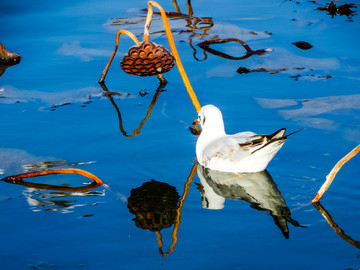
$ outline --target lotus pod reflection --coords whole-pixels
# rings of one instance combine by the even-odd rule
[[[177,213],[177,210],[179,206],[179,200],[180,196],[176,190],[176,188],[166,183],[159,182],[152,179],[150,182],[146,182],[140,187],[133,189],[129,198],[128,199],[128,207],[130,212],[136,216],[134,220],[137,227],[155,232],[170,227],[174,224]]]
[[[124,57],[121,62],[121,68],[127,73],[131,75],[146,76],[150,76],[159,74],[167,72],[174,66],[174,58],[172,54],[165,48],[150,41],[146,41],[138,44],[130,48],[128,52]]]

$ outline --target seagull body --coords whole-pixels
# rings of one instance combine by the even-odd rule
[[[225,132],[223,119],[221,111],[213,105],[205,105],[199,112],[198,117],[198,121],[202,127],[202,131],[196,143],[196,154],[198,163],[207,168],[218,171],[227,172],[235,172],[246,173],[259,172],[265,170],[268,164],[280,149],[289,135],[285,135],[285,129],[283,128],[270,135],[259,135],[248,131],[239,133],[232,135],[227,135]]]

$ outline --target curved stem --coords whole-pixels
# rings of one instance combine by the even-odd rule
[[[55,190],[71,192],[81,192],[89,190],[100,186],[104,184],[104,182],[96,176],[84,170],[71,168],[64,168],[62,169],[55,169],[32,172],[15,175],[6,177],[0,180],[9,183],[16,184],[34,188],[37,188],[49,190]],[[62,174],[60,173],[75,174],[84,176],[93,180],[94,182],[86,186],[80,187],[71,187],[51,185],[28,182],[23,181],[24,178],[29,178],[48,175],[55,174]]]
[[[345,156],[339,161],[338,162],[327,176],[325,181],[312,201],[312,203],[314,203],[318,202],[329,187],[334,179],[336,175],[343,165],[356,155],[360,150],[360,145],[359,145],[355,148]]]
[[[200,104],[193,90],[189,80],[186,74],[177,51],[175,44],[167,18],[165,12],[159,4],[154,1],[149,1],[148,4],[148,12],[144,30],[144,40],[146,38],[145,37],[149,37],[149,28],[150,28],[153,11],[152,5],[153,6],[157,7],[160,11],[168,40],[170,47],[175,59],[177,66],[186,88],[195,108],[197,112],[199,112],[201,108]]]
[[[126,30],[119,30],[116,36],[116,42],[114,51],[109,60],[103,72],[99,81],[99,83],[103,83],[108,72],[110,66],[112,62],[114,57],[115,57],[118,47],[119,42],[119,38],[122,33],[127,35],[137,44],[139,43],[138,39],[130,32]]]

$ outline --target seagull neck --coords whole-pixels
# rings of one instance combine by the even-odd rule
[[[217,126],[216,128],[206,129],[202,131],[206,134],[206,136],[207,138],[216,139],[219,137],[221,137],[225,135],[225,133],[224,126]]]

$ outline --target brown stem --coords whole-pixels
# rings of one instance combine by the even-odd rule
[[[120,35],[123,33],[127,35],[137,44],[139,43],[138,39],[130,32],[126,30],[119,30],[116,36],[116,41],[115,48],[112,55],[111,56],[100,78],[99,83],[103,83],[108,72],[110,66],[116,54],[118,48],[119,40]]]
[[[104,184],[104,182],[96,176],[86,171],[80,169],[68,168],[62,169],[55,169],[32,172],[15,175],[6,177],[0,180],[10,183],[29,187],[50,190],[54,190],[70,192],[82,192],[93,189],[100,186]],[[93,183],[86,186],[80,187],[70,187],[51,185],[35,183],[23,181],[24,178],[29,178],[48,175],[57,174],[64,174],[62,173],[71,174],[76,174],[84,176],[93,180]]]
[[[241,40],[234,38],[229,38],[225,39],[219,39],[207,40],[198,44],[202,49],[220,57],[232,60],[243,60],[255,54],[257,55],[261,55],[265,53],[267,51],[272,51],[272,49],[265,49],[253,51],[246,43]],[[213,44],[218,44],[227,43],[230,42],[236,42],[242,45],[245,49],[247,53],[244,56],[240,57],[234,57],[224,53],[220,52],[209,47],[209,46]]]
[[[340,160],[338,162],[331,171],[326,177],[326,180],[319,190],[318,192],[312,201],[312,203],[314,203],[319,202],[319,201],[323,195],[327,190],[333,181],[336,175],[343,165],[355,156],[360,150],[360,145],[359,145],[355,148]]]

